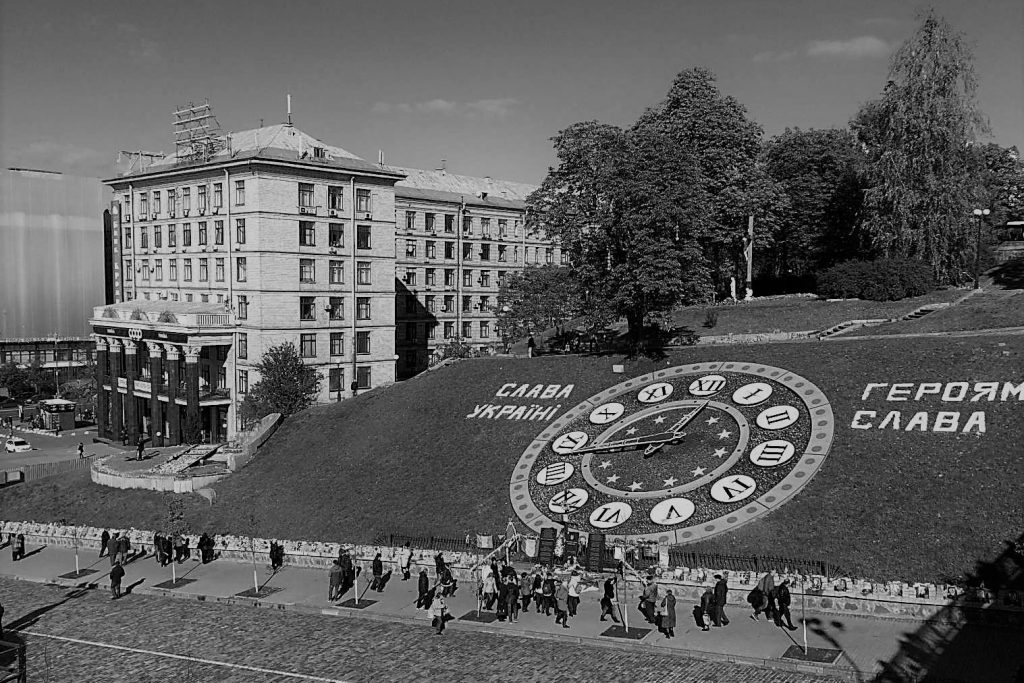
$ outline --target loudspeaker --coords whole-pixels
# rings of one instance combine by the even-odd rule
[[[541,529],[538,551],[538,556],[537,561],[542,566],[550,566],[553,562],[557,530],[553,527],[546,527]]]
[[[604,557],[605,547],[605,534],[589,533],[588,538],[587,553],[584,559],[584,567],[587,572],[599,572],[603,569],[602,565]]]

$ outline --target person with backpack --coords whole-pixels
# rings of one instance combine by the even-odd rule
[[[556,584],[555,579],[550,571],[545,571],[545,575],[541,587],[542,591],[543,607],[545,616],[551,616],[551,612],[555,607],[555,596]]]

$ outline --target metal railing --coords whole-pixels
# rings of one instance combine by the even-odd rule
[[[458,538],[434,536],[425,536],[409,535],[397,533],[379,532],[374,538],[373,544],[392,547],[403,547],[407,542],[414,548],[435,550],[441,552],[465,552],[475,550],[475,546],[467,542],[466,538]]]
[[[27,683],[27,670],[26,647],[24,643],[0,640],[0,683]]]

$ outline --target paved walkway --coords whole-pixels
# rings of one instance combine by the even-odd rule
[[[731,592],[730,626],[702,633],[695,625],[690,614],[693,604],[678,603],[676,638],[667,639],[654,628],[635,641],[602,635],[611,624],[599,622],[598,592],[584,592],[578,614],[568,630],[554,624],[554,619],[530,610],[516,623],[480,623],[462,618],[475,612],[476,603],[472,587],[463,585],[449,605],[455,628],[653,652],[666,652],[840,676],[850,680],[867,680],[897,655],[903,642],[922,626],[918,622],[812,613],[806,613],[808,645],[813,648],[842,649],[842,658],[834,665],[810,665],[781,658],[791,646],[802,644],[803,630],[789,632],[763,620],[756,622],[749,618],[750,612],[738,591]],[[426,626],[427,615],[415,608],[416,572],[411,581],[401,581],[397,571],[382,592],[366,592],[366,582],[360,579],[359,588],[364,604],[359,610],[327,602],[327,572],[288,566],[274,575],[264,563],[255,567],[255,581],[270,594],[259,600],[260,606],[310,613],[411,623]],[[239,604],[252,604],[256,601],[237,595],[254,587],[254,569],[251,564],[221,559],[205,566],[193,559],[177,566],[177,576],[190,582],[174,590],[157,587],[171,578],[171,567],[160,568],[150,555],[128,563],[124,586],[133,586],[133,594],[152,594]],[[942,666],[948,680],[1015,681],[1024,670],[1024,656],[1020,651],[1021,633],[972,626],[960,641],[972,643],[962,658],[946,657]],[[75,551],[56,547],[28,548],[28,557],[14,564],[6,547],[0,555],[0,574],[28,581],[67,584],[95,583],[105,587],[110,564],[106,558],[98,559],[93,551],[79,556],[80,567],[90,573],[78,579],[66,576],[75,570]],[[635,585],[622,604],[630,606],[630,627],[650,628],[635,608]],[[795,623],[800,624],[800,605],[793,608]],[[351,590],[342,600],[354,597]]]

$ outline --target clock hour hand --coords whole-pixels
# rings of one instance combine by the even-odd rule
[[[604,442],[572,451],[573,455],[579,454],[601,452],[620,449],[659,446],[679,438],[679,434],[670,431],[658,433],[646,436]]]

